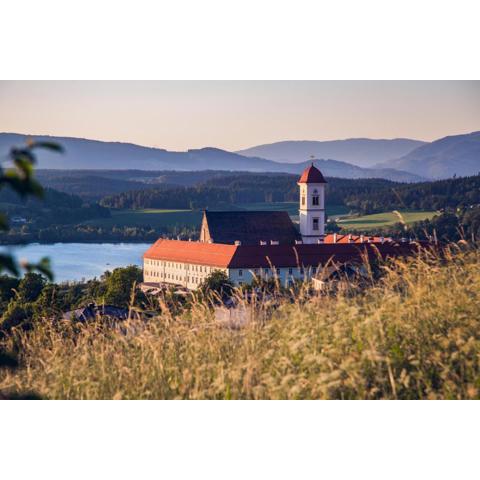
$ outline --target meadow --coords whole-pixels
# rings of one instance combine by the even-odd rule
[[[199,227],[202,216],[202,211],[196,210],[151,209],[125,210],[117,210],[111,209],[111,218],[104,218],[91,220],[84,222],[86,224],[106,227],[119,226],[121,227],[150,226],[154,228],[161,228],[177,226],[190,226]],[[298,202],[272,202],[270,203],[250,203],[231,205],[226,206],[223,210],[257,210],[280,211],[286,211],[295,219],[298,215]],[[348,213],[348,208],[341,206],[329,206],[326,212],[330,215],[344,215]]]
[[[278,296],[265,302],[242,304],[250,312],[245,325],[224,324],[216,319],[208,302],[194,299],[190,310],[181,311],[162,302],[162,313],[147,322],[130,321],[121,328],[112,328],[100,323],[80,324],[47,321],[39,322],[29,331],[18,331],[1,342],[6,350],[18,352],[22,367],[15,371],[0,371],[0,389],[4,392],[34,392],[44,398],[65,399],[452,399],[480,399],[480,251],[460,244],[451,246],[442,257],[426,252],[409,259],[398,259],[381,265],[382,279],[373,274],[361,282],[341,280],[321,293],[313,294],[304,286],[291,297]]]
[[[359,216],[340,216],[336,223],[343,229],[366,230],[376,229],[384,227],[389,227],[400,221],[398,215],[393,212],[385,212],[375,214]],[[435,211],[405,211],[400,211],[403,220],[406,224],[410,224],[427,219],[430,219],[439,213]]]

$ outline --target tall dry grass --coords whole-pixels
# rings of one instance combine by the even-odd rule
[[[16,372],[4,372],[0,378],[0,388],[4,390],[34,391],[46,398],[71,399],[323,399],[448,399],[480,397],[480,254],[478,250],[461,251],[453,246],[442,260],[426,253],[407,260],[398,260],[384,266],[385,277],[361,288],[345,282],[332,294],[324,293],[310,298],[302,293],[296,302],[283,301],[275,308],[266,308],[245,327],[234,329],[217,324],[206,304],[198,302],[189,313],[176,317],[167,313],[145,324],[133,323],[126,329],[116,330],[97,324],[83,325],[40,323],[31,332],[19,332],[5,342],[8,349],[19,347],[24,368]]]

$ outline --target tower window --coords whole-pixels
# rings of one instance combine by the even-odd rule
[[[319,229],[319,219],[317,218],[313,218],[313,223],[312,227],[314,231],[318,231]]]
[[[318,191],[315,189],[313,192],[312,201],[312,205],[314,206],[318,206],[319,204],[319,198]]]
[[[301,205],[304,206],[305,204],[305,197],[303,194],[301,197]]]

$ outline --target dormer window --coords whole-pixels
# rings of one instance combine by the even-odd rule
[[[315,206],[319,206],[319,195],[317,190],[316,189],[313,191],[312,200],[312,205]]]

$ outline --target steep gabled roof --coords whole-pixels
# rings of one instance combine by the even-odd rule
[[[244,211],[222,212],[205,211],[204,218],[208,231],[210,237],[215,244],[233,244],[237,241],[240,241],[242,245],[259,245],[261,241],[277,241],[281,244],[295,244],[295,240],[300,240],[301,236],[293,224],[288,212],[282,211]]]
[[[327,183],[320,170],[313,165],[313,162],[312,165],[305,169],[302,174],[298,182],[299,183]]]

